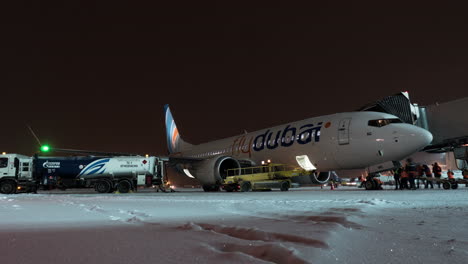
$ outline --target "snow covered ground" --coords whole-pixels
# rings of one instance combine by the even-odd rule
[[[353,187],[341,187],[335,190],[312,188],[293,189],[288,192],[205,193],[200,190],[183,189],[175,193],[142,192],[131,194],[96,194],[89,191],[85,194],[71,191],[64,192],[32,194],[0,195],[0,264],[21,263],[223,263],[450,263],[468,263],[468,189],[463,186],[456,190],[428,189],[397,191],[390,189],[379,191],[367,191]]]

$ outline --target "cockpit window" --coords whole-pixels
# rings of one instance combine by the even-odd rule
[[[378,127],[382,127],[392,123],[402,123],[402,121],[401,120],[397,118],[392,118],[394,119],[385,119],[369,120],[368,123],[369,126]]]

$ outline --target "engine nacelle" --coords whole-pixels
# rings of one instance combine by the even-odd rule
[[[327,172],[319,172],[318,174],[316,173],[311,174],[310,176],[312,183],[317,184],[324,184],[328,182],[329,181],[331,176],[331,172],[329,171],[325,171]]]
[[[227,175],[227,170],[230,169],[241,168],[240,162],[232,157],[226,156],[221,157],[216,157],[199,162],[193,165],[191,169],[189,170],[194,177],[199,180],[202,185],[220,185]]]
[[[303,184],[325,184],[329,181],[331,176],[331,172],[327,171],[325,172],[314,172],[309,175],[305,175],[294,177],[291,180],[296,183]]]

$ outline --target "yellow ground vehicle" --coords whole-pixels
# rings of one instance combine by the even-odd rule
[[[254,190],[270,190],[273,188],[278,188],[282,191],[287,191],[292,187],[291,178],[292,177],[304,175],[306,173],[303,169],[298,169],[282,164],[271,164],[261,166],[232,169],[227,169],[227,176],[222,186],[227,192],[238,191],[244,192]]]

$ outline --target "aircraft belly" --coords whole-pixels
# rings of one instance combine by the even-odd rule
[[[261,164],[262,161],[267,162],[269,160],[274,163],[288,164],[292,166],[299,167],[299,165],[296,159],[297,156],[307,155],[312,164],[319,170],[328,170],[336,167],[337,165],[334,155],[333,149],[326,149],[324,150],[320,147],[329,145],[327,144],[312,143],[307,145],[294,145],[290,147],[286,148],[280,148],[272,150],[264,150],[259,153],[254,153],[252,156],[252,160],[254,160],[257,164]]]

